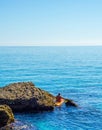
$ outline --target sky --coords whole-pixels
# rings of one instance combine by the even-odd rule
[[[0,46],[10,46],[8,45],[17,46],[21,46],[25,45],[32,46],[44,46],[42,45],[49,46],[61,46],[65,45],[66,46],[79,45],[83,46],[84,45],[102,45],[102,0],[0,0]]]

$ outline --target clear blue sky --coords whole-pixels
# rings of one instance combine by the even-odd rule
[[[102,0],[0,0],[0,45],[102,45]]]

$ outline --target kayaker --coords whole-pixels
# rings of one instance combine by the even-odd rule
[[[59,92],[58,95],[56,97],[56,102],[61,102],[61,101],[63,98]]]

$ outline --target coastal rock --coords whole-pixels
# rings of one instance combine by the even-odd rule
[[[14,116],[10,107],[6,105],[0,105],[0,128],[5,126],[6,125],[10,124],[10,123],[14,122]]]
[[[5,126],[1,128],[0,129],[1,130],[37,130],[39,129],[35,126],[32,126],[32,125],[28,123],[15,120],[15,122]]]
[[[32,82],[21,82],[17,83],[14,83],[9,85],[2,88],[0,88],[0,105],[2,104],[6,104],[10,106],[14,112],[32,112],[48,110],[53,110],[54,106],[54,102],[52,101],[56,98],[54,96],[47,92],[36,87],[35,86]]]
[[[67,107],[68,106],[78,107],[78,105],[70,99],[65,99],[65,103]]]

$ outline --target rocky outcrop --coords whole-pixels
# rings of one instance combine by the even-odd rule
[[[6,125],[10,124],[10,123],[14,122],[14,116],[10,107],[6,105],[0,105],[0,128],[5,126]]]
[[[45,91],[40,89],[40,88],[35,87],[35,85],[31,82],[20,82],[18,83],[14,83],[9,85],[2,88],[0,88],[0,104],[6,104],[10,106],[14,112],[33,112],[47,110],[53,110],[54,106],[54,102],[52,101],[56,98],[54,96]]]
[[[42,90],[41,89],[36,87],[32,82],[20,82],[18,83],[14,83],[9,85],[2,88],[0,88],[0,105],[6,104],[9,105],[14,112],[33,112],[49,110],[53,110],[55,105],[54,102],[55,98],[56,97],[46,91]],[[72,100],[66,99],[65,98],[65,102],[66,106],[75,106],[75,107],[77,106]]]
[[[35,126],[33,126],[29,123],[19,121],[15,120],[15,122],[7,125],[1,128],[0,129],[1,130],[37,130],[39,129]]]
[[[78,105],[70,99],[65,99],[65,105],[68,106],[78,107]]]

